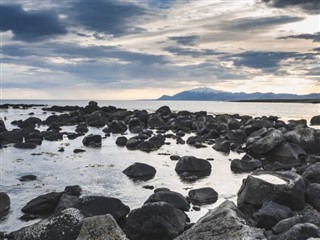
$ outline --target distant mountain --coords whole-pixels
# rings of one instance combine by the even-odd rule
[[[158,100],[183,100],[206,101],[226,101],[249,100],[258,100],[281,99],[320,99],[320,93],[314,93],[306,95],[301,95],[282,93],[278,94],[272,93],[262,93],[258,92],[252,93],[248,93],[240,92],[236,93],[221,91],[209,88],[203,87],[201,88],[197,88],[186,91],[181,92],[176,94],[172,96],[165,95],[161,96]]]

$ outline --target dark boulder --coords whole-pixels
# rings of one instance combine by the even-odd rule
[[[4,192],[0,192],[0,214],[2,214],[8,211],[10,207],[10,199],[9,195]]]
[[[82,191],[82,188],[78,185],[73,185],[69,186],[66,186],[64,190],[64,194],[65,193],[71,196],[80,196]]]
[[[89,135],[84,137],[82,142],[84,146],[93,147],[101,147],[102,139],[101,135],[95,135],[91,134]]]
[[[14,129],[10,131],[5,131],[0,134],[0,138],[1,142],[10,143],[17,143],[22,142],[23,138],[25,134],[26,133],[22,130],[18,129]]]
[[[177,173],[190,172],[188,173],[207,172],[211,172],[211,165],[207,160],[201,159],[191,156],[184,156],[178,161],[176,165],[175,170]]]
[[[160,116],[156,114],[152,114],[154,115],[151,115],[148,121],[148,124],[150,128],[164,128],[168,126]]]
[[[21,211],[25,213],[32,214],[48,214],[53,212],[57,205],[59,201],[62,194],[61,192],[52,192],[47,194],[39,196],[35,198],[30,201],[23,207]]]
[[[195,224],[190,228],[174,239],[177,240],[207,240],[211,239],[218,240],[230,240],[255,239],[266,240],[265,234],[263,230],[254,227],[249,224],[245,219],[243,215],[236,206],[233,202],[227,200],[214,209],[210,211]]]
[[[161,202],[165,202],[172,205],[177,208],[183,211],[187,211],[190,209],[190,205],[186,198],[182,195],[179,193],[171,191],[161,191],[151,195],[146,201],[145,204],[148,203]]]
[[[230,141],[222,138],[218,138],[218,140],[217,138],[213,147],[213,149],[215,149],[217,151],[225,153],[227,153],[227,155],[230,151]]]
[[[176,155],[171,155],[170,158],[171,160],[176,161],[180,160],[180,156]]]
[[[130,131],[132,132],[136,132],[137,131],[133,131],[138,127],[142,127],[142,124],[139,118],[134,117],[130,119],[128,125]]]
[[[239,173],[250,172],[257,169],[262,167],[262,165],[261,161],[256,159],[243,160],[237,159],[235,159],[231,161],[231,166],[230,164],[231,170],[235,173]]]
[[[306,196],[305,194],[306,202],[307,202],[316,209],[320,212],[320,184],[318,183],[313,183],[309,185],[306,191]]]
[[[295,159],[299,159],[300,156],[306,156],[306,153],[304,149],[298,145],[294,143],[286,142],[282,142],[272,150],[271,155],[278,157],[281,157]]]
[[[113,120],[109,125],[107,128],[103,129],[103,132],[108,133],[119,134],[123,133],[127,131],[127,126],[123,121]]]
[[[133,138],[129,138],[126,144],[126,148],[130,150],[136,150],[138,146],[142,141],[136,138],[137,137],[131,137]]]
[[[116,221],[120,221],[124,219],[129,212],[130,210],[128,206],[122,203],[122,201],[116,198],[99,196],[88,196],[81,198],[81,202],[74,207],[82,211],[86,216],[92,216],[110,214],[113,216]]]
[[[149,165],[143,163],[139,163],[137,162],[135,163],[124,170],[123,173],[129,177],[134,179],[147,180],[151,179],[155,176],[156,172],[156,169],[153,167]]]
[[[23,182],[32,181],[36,180],[37,178],[37,176],[33,175],[23,175],[25,176],[21,176],[19,179],[19,181]]]
[[[295,143],[301,146],[308,153],[313,153],[320,152],[320,141],[317,135],[317,131],[315,129],[306,127],[301,127],[285,133],[285,137],[287,141]]]
[[[157,113],[163,116],[166,116],[172,113],[171,109],[167,106],[164,106],[160,107],[160,108],[156,110],[156,114]]]
[[[76,206],[81,202],[81,200],[80,198],[76,196],[72,196],[67,194],[62,194],[57,205],[54,210],[55,213],[60,212],[66,209],[75,207]]]
[[[116,145],[119,146],[125,146],[128,140],[125,136],[121,136],[117,138],[116,141]]]
[[[285,140],[283,133],[279,130],[273,130],[270,132],[265,136],[253,142],[252,146],[251,147],[252,152],[258,154],[265,154],[272,150],[279,144]]]
[[[312,117],[310,121],[310,124],[313,125],[320,125],[320,115],[318,115],[313,117]]]
[[[230,141],[233,142],[241,144],[244,143],[247,137],[245,131],[242,129],[237,129],[235,130],[231,130],[227,131],[227,136]]]
[[[306,223],[302,224],[297,224],[295,225],[287,231],[279,236],[277,239],[278,240],[295,240],[293,239],[301,240],[305,240],[314,238],[315,239],[319,239],[320,237],[320,232],[319,227],[318,227],[313,224],[309,223]]]
[[[308,182],[313,183],[319,183],[320,185],[320,162],[314,164],[309,166],[303,173],[302,175]]]
[[[257,227],[262,228],[269,230],[274,226],[281,220],[285,219],[293,215],[290,208],[270,201],[271,202],[265,202],[262,207],[259,211],[253,214],[257,221]]]
[[[287,172],[257,172],[253,173],[243,180],[243,183],[238,193],[238,197],[237,201],[239,207],[243,204],[250,204],[254,206],[260,207],[264,202],[268,201],[272,201],[289,207],[294,210],[303,209],[305,203],[304,194],[306,186],[304,180],[301,176],[296,173],[292,172]]]
[[[9,235],[12,239],[21,240],[76,240],[80,232],[80,231],[84,217],[78,210],[73,208],[69,208],[58,214],[52,216],[32,225],[23,228],[14,232]]]
[[[128,216],[125,228],[125,232],[129,239],[134,240],[169,240],[173,239],[183,232],[185,228],[186,224],[186,216],[183,211],[176,208],[169,204],[162,202],[155,203],[149,203],[144,205],[140,208],[132,210]]]
[[[188,199],[194,204],[199,205],[211,204],[217,201],[218,197],[218,193],[213,189],[209,187],[205,187],[205,188],[194,189],[189,191],[188,195]]]
[[[63,138],[63,134],[58,132],[54,132],[44,137],[46,139],[44,140],[51,141],[55,141],[62,140]]]
[[[38,146],[36,145],[38,144],[29,142],[26,142],[22,143],[18,143],[14,144],[14,147],[20,149],[34,149]]]

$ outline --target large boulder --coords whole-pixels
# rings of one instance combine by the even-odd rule
[[[229,240],[258,239],[262,240],[266,239],[265,235],[263,230],[254,227],[249,224],[233,202],[227,200],[217,207],[215,209],[211,210],[194,225],[189,229],[184,232],[174,240],[207,240],[211,239],[218,240]]]
[[[121,136],[117,138],[116,141],[116,145],[119,146],[125,146],[127,143],[128,139],[124,136]]]
[[[312,117],[310,121],[310,124],[313,125],[320,125],[320,115],[318,115],[313,117]]]
[[[169,240],[173,239],[184,231],[186,224],[186,216],[183,211],[180,210],[169,204],[162,202],[157,202],[155,203],[148,203],[144,205],[140,208],[132,210],[128,216],[126,224],[125,231],[129,239],[134,240]]]
[[[97,239],[106,240],[128,240],[122,230],[118,225],[112,216],[112,215],[108,214],[107,215],[97,216],[85,218],[77,240],[93,240]]]
[[[8,211],[10,207],[10,197],[4,192],[0,192],[0,214],[2,214]]]
[[[210,204],[216,202],[218,198],[218,193],[213,189],[209,187],[203,187],[205,188],[194,189],[189,191],[188,196],[188,198],[193,204],[200,205]]]
[[[51,240],[76,240],[79,234],[82,224],[84,217],[78,209],[70,208],[56,215],[54,215],[30,226],[25,227],[10,234],[11,237],[16,240],[44,240],[42,239]]]
[[[211,165],[207,160],[201,159],[191,156],[185,156],[180,158],[176,165],[175,170],[178,173],[188,172],[189,173],[208,172],[210,173],[211,171]]]
[[[228,154],[230,151],[230,141],[222,138],[218,138],[218,140],[217,138],[213,147],[216,151],[222,152]]]
[[[304,156],[306,156],[306,152],[305,151],[302,147],[297,144],[289,142],[283,142],[281,143],[273,149],[271,154],[274,156],[279,157],[289,158],[294,159],[299,159],[299,157]]]
[[[319,162],[312,165],[311,165],[304,171],[302,176],[309,182],[312,183],[319,183],[320,185],[320,162]]]
[[[320,184],[318,183],[313,183],[309,185],[306,191],[306,193],[305,197],[307,202],[320,212]]]
[[[89,135],[84,137],[82,142],[84,146],[97,147],[101,147],[102,139],[101,135],[95,135],[91,134]]]
[[[54,211],[55,212],[60,212],[66,209],[75,207],[75,206],[81,202],[81,200],[80,198],[76,196],[72,196],[67,194],[62,194],[58,203]]]
[[[242,185],[238,193],[238,197],[237,202],[239,207],[244,204],[250,204],[254,206],[261,207],[264,202],[268,201],[272,201],[289,207],[294,210],[303,209],[305,203],[304,194],[306,186],[304,179],[296,173],[287,171],[279,172],[267,172],[257,172],[250,175],[244,180]]]
[[[47,214],[52,213],[55,209],[59,201],[62,194],[61,192],[52,192],[47,194],[39,196],[35,198],[30,201],[23,207],[21,211],[25,213],[32,214]]]
[[[299,145],[308,153],[315,153],[320,151],[320,145],[319,138],[317,138],[316,130],[312,128],[305,127],[301,127],[285,133],[285,138],[290,142],[291,142],[295,143]]]
[[[122,203],[122,201],[116,198],[99,196],[88,196],[81,198],[81,202],[74,206],[74,207],[80,210],[84,213],[85,216],[95,216],[100,215],[111,214],[114,218],[116,221],[120,221],[124,219],[129,212],[130,210],[128,206]]]
[[[147,199],[145,203],[161,202],[165,202],[172,205],[177,208],[183,211],[187,211],[190,209],[190,205],[186,198],[182,195],[179,193],[171,191],[161,191],[153,194]]]
[[[316,225],[309,223],[304,223],[302,224],[297,224],[284,233],[277,237],[277,240],[293,240],[298,239],[296,240],[319,239],[320,237],[320,229]]]
[[[273,130],[270,132],[265,136],[253,142],[252,146],[251,147],[252,152],[258,154],[265,154],[272,150],[273,149],[279,144],[285,140],[283,133],[279,130],[275,129],[277,130]]]
[[[147,180],[151,179],[155,176],[156,172],[156,169],[153,167],[149,165],[143,163],[139,163],[137,162],[135,163],[124,170],[123,173],[129,177],[134,179]]]
[[[237,159],[235,159],[231,161],[231,165],[230,166],[231,170],[235,173],[239,173],[250,172],[257,169],[262,167],[262,164],[260,160],[254,159],[243,160]]]
[[[109,125],[107,128],[103,129],[103,132],[108,133],[118,134],[123,133],[127,131],[127,126],[123,121],[113,120]]]

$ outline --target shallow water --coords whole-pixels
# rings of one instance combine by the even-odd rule
[[[210,147],[198,149],[186,145],[176,145],[174,140],[166,140],[172,145],[165,145],[156,152],[147,153],[139,151],[131,151],[115,145],[115,140],[120,135],[113,135],[103,140],[101,148],[96,149],[84,147],[82,143],[83,136],[71,141],[65,138],[61,141],[52,142],[44,141],[42,145],[33,150],[23,150],[10,147],[0,150],[0,165],[1,169],[0,184],[0,190],[9,193],[11,200],[11,207],[10,212],[0,223],[0,231],[9,232],[31,224],[36,221],[23,222],[18,219],[22,215],[21,208],[30,200],[40,195],[53,191],[63,191],[65,186],[79,184],[83,189],[83,195],[101,195],[119,198],[132,209],[140,207],[154,191],[142,188],[145,185],[152,185],[156,188],[161,187],[167,187],[186,196],[189,190],[202,187],[212,187],[219,193],[219,199],[215,204],[203,206],[200,211],[191,211],[187,213],[193,222],[205,214],[207,210],[219,204],[225,199],[235,200],[236,194],[247,174],[233,174],[230,169],[230,159],[241,158],[240,154],[234,153],[224,155],[214,150]],[[205,110],[211,113],[220,113],[224,112],[255,115],[277,115],[283,118],[297,119],[304,118],[309,120],[314,115],[319,114],[312,104],[308,105],[303,112],[299,112],[300,105],[290,104],[286,108],[287,112],[281,115],[282,104],[269,106],[260,104],[260,114],[258,109],[247,109],[248,103],[185,102],[184,102],[118,101],[105,104],[99,102],[99,106],[108,105],[113,105],[130,109],[146,109],[153,111],[166,103],[174,110],[184,110],[196,111]],[[182,156],[190,155],[202,158],[215,158],[211,162],[212,170],[210,176],[191,183],[182,181],[174,170],[176,162],[170,160],[169,156],[174,154]],[[121,172],[134,162],[142,162],[154,166],[157,170],[155,177],[148,181],[132,181]],[[13,120],[24,119],[29,117],[28,113],[34,112],[36,117],[46,119],[51,112],[44,114],[39,107],[34,109],[20,110],[13,109],[5,110],[0,110],[1,116],[8,118],[5,122],[8,129],[15,128],[9,123]],[[38,176],[38,180],[24,183],[18,181],[19,176],[31,174]],[[46,104],[76,105],[77,102],[51,102]],[[75,148],[83,148],[87,152],[76,154],[72,153]],[[62,131],[74,132],[75,126],[64,127]],[[104,135],[100,129],[91,128],[90,132]],[[66,152],[58,152],[59,147],[64,147]],[[78,105],[84,105],[88,102],[78,102]],[[30,155],[33,153],[43,153],[40,155]],[[190,134],[182,138],[186,140]],[[272,108],[277,110],[270,112]]]

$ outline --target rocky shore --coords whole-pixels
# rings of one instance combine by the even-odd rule
[[[86,107],[72,106],[41,106],[43,111],[51,113],[44,121],[32,114],[26,119],[13,121],[14,129],[8,130],[5,122],[0,120],[0,148],[35,149],[45,141],[61,141],[65,136],[71,141],[80,137],[84,148],[74,149],[74,153],[80,154],[88,148],[101,148],[103,139],[112,135],[119,135],[114,144],[132,151],[155,152],[167,144],[169,139],[180,145],[187,144],[198,149],[212,147],[212,151],[219,151],[226,155],[232,152],[243,153],[243,158],[230,161],[230,170],[236,174],[248,173],[237,194],[237,203],[228,200],[211,210],[196,223],[192,223],[186,214],[192,208],[196,210],[204,205],[216,202],[220,194],[210,187],[206,187],[190,190],[186,196],[166,188],[156,188],[145,185],[154,191],[139,208],[131,209],[120,199],[108,196],[82,196],[82,187],[71,183],[59,192],[49,192],[32,199],[26,199],[25,205],[21,210],[21,219],[25,221],[39,219],[36,223],[13,232],[0,232],[0,239],[40,240],[45,239],[59,240],[86,239],[175,240],[240,239],[269,239],[273,240],[310,239],[320,238],[320,130],[312,127],[320,124],[320,116],[314,116],[309,123],[304,119],[285,122],[274,116],[257,117],[225,114],[211,115],[204,111],[194,112],[185,111],[173,112],[168,106],[164,106],[151,113],[144,110],[128,110],[109,106],[101,107],[92,100]],[[171,155],[170,160],[176,161],[175,172],[184,181],[195,182],[210,175],[212,170],[210,159],[202,159],[187,154],[183,156]],[[140,162],[138,158],[135,163],[122,170],[124,175],[134,181],[148,181],[157,175],[158,168]],[[10,213],[9,209],[13,201],[8,193],[0,192],[0,215],[4,216]],[[27,109],[35,106],[23,105],[1,105],[2,109]],[[19,181],[34,181],[38,177],[32,174],[20,177]],[[89,127],[101,129],[102,134],[89,134]],[[75,132],[62,131],[63,126],[75,126]],[[126,137],[125,132],[130,132],[134,137]],[[192,132],[190,137],[184,137]]]

